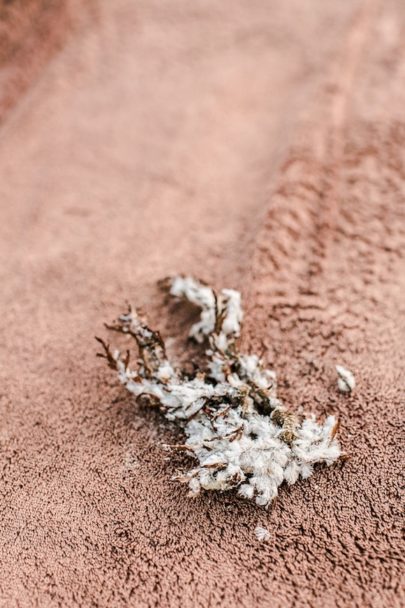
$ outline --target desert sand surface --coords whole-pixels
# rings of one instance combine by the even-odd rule
[[[0,48],[0,380],[0,607],[186,607],[395,607],[403,605],[400,482],[405,360],[405,164],[405,5],[402,0],[218,1],[93,0],[89,3],[33,1],[0,2],[3,38]],[[108,335],[102,325],[122,311],[126,299],[141,307],[183,361],[195,351],[183,342],[194,313],[184,305],[168,304],[155,282],[179,271],[199,277],[218,287],[232,287],[242,291],[246,314],[240,348],[263,353],[264,361],[278,372],[280,397],[292,408],[339,416],[342,447],[351,458],[283,491],[267,511],[230,493],[187,497],[187,488],[170,478],[185,463],[183,455],[168,456],[161,445],[175,441],[179,433],[156,412],[139,408],[98,358],[94,335]],[[349,397],[337,392],[335,364],[343,364],[356,374],[357,388]],[[255,527],[264,526],[271,533],[268,542],[257,541]]]

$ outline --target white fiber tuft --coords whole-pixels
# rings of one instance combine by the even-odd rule
[[[255,533],[256,537],[259,541],[264,542],[268,541],[270,539],[270,535],[269,531],[265,528],[258,525],[255,529]]]
[[[355,379],[353,373],[347,369],[340,365],[336,365],[336,369],[338,376],[338,387],[341,393],[349,393],[353,391],[355,387]]]

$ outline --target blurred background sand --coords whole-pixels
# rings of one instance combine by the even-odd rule
[[[0,0],[0,540],[0,606],[115,606],[363,606],[401,606],[400,568],[403,552],[400,537],[401,405],[404,371],[404,210],[405,6],[402,0],[372,1],[351,0],[153,1]],[[139,409],[95,356],[94,334],[103,334],[102,323],[113,318],[127,299],[143,308],[164,336],[185,336],[192,314],[183,306],[167,305],[155,281],[176,272],[191,273],[218,286],[241,289],[247,312],[242,341],[244,350],[264,350],[264,360],[279,373],[281,397],[292,407],[341,417],[341,439],[351,461],[316,473],[310,480],[284,490],[268,512],[229,494],[187,498],[187,489],[170,479],[183,458],[168,459],[160,444],[173,442],[177,431],[155,413]],[[350,367],[357,379],[357,390],[348,398],[336,392],[335,363]],[[259,543],[254,532],[257,524],[270,530],[270,542]],[[171,349],[182,359],[185,355],[182,340],[174,339]]]

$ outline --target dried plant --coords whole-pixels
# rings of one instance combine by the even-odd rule
[[[129,350],[124,356],[117,350],[111,351],[109,345],[97,337],[104,350],[98,356],[105,358],[108,365],[117,371],[119,380],[129,392],[146,400],[152,406],[158,406],[168,420],[176,421],[183,427],[186,438],[185,443],[171,448],[185,450],[196,458],[196,466],[186,473],[175,478],[188,484],[191,496],[198,494],[201,489],[222,491],[237,487],[241,496],[255,500],[258,505],[268,506],[278,493],[278,489],[285,480],[289,485],[311,476],[315,463],[325,463],[330,465],[341,457],[341,450],[336,437],[338,424],[334,416],[328,416],[323,423],[317,422],[314,416],[302,419],[286,409],[277,397],[275,372],[264,368],[259,356],[240,354],[235,343],[241,331],[242,313],[240,293],[226,288],[217,293],[210,287],[189,277],[176,277],[166,282],[167,288],[173,297],[186,299],[201,309],[200,320],[190,329],[190,336],[199,342],[208,341],[206,369],[198,371],[192,376],[175,368],[167,358],[164,342],[158,332],[150,329],[134,310],[130,309],[107,328],[132,336],[137,344],[140,356],[136,369],[131,369]]]

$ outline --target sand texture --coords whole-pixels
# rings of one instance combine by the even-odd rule
[[[405,5],[403,0],[270,0],[171,0],[93,0],[87,3],[30,1],[30,25],[21,3],[0,1],[0,24],[8,36],[0,47],[0,607],[225,607],[398,608],[403,605],[400,483],[405,365],[405,55]],[[185,464],[184,455],[171,457],[160,447],[182,436],[158,414],[138,407],[96,355],[95,335],[107,336],[102,324],[122,311],[126,299],[143,308],[164,337],[172,336],[171,352],[183,361],[197,352],[183,341],[195,315],[185,304],[168,304],[156,285],[158,279],[178,272],[189,273],[215,285],[242,290],[246,316],[240,349],[263,352],[264,361],[278,372],[280,397],[293,409],[336,414],[341,420],[341,442],[351,460],[319,471],[309,480],[283,490],[268,512],[230,493],[187,498],[187,488],[170,479]],[[349,396],[337,392],[335,365],[341,364],[355,373],[357,389]],[[270,538],[261,542],[255,535],[256,526],[267,528]]]

